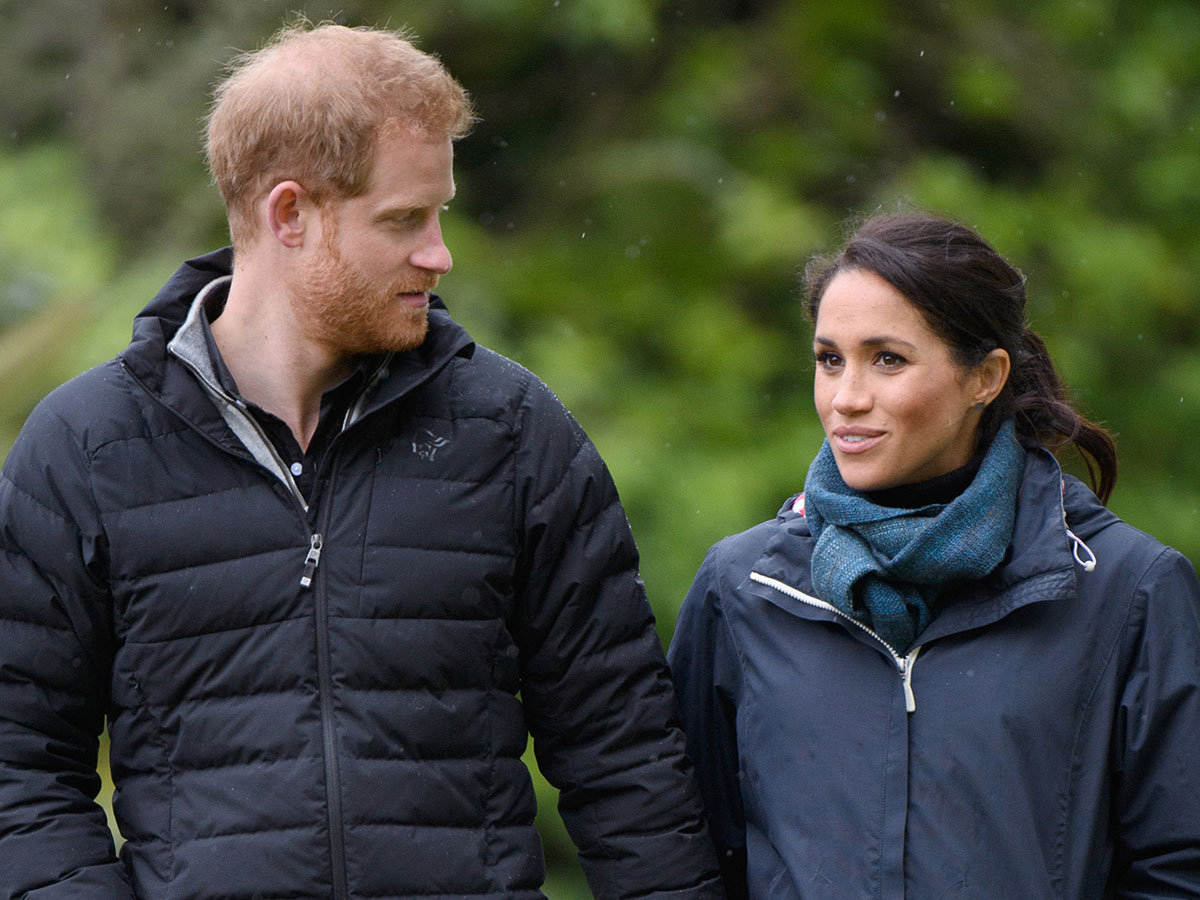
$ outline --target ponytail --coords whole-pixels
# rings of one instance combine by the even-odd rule
[[[1111,435],[1102,427],[1082,416],[1072,405],[1043,340],[1031,329],[1025,326],[1012,360],[1009,382],[989,410],[980,426],[988,439],[1005,419],[1013,417],[1018,435],[1044,445],[1057,454],[1064,446],[1073,445],[1085,465],[1092,488],[1103,503],[1107,503],[1115,486],[1118,470],[1115,444]]]

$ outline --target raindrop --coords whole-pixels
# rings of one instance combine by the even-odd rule
[[[899,98],[900,96],[901,91],[898,89],[894,91],[893,96],[895,98]]]

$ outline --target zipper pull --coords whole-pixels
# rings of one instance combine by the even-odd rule
[[[302,588],[310,588],[317,567],[319,563],[323,542],[322,535],[313,533],[310,540],[310,546],[304,564],[304,570],[300,582]]]
[[[911,651],[909,655],[900,661],[900,670],[905,696],[906,712],[911,714],[916,711],[915,694],[912,687],[912,672],[916,657],[921,649],[919,645]]]

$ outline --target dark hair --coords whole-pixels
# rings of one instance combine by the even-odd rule
[[[874,215],[860,224],[837,254],[811,260],[804,271],[808,313],[814,324],[824,292],[835,275],[846,270],[867,270],[886,280],[917,308],[934,332],[945,340],[957,362],[966,369],[977,367],[994,348],[1005,349],[1012,362],[1007,384],[981,418],[979,434],[981,444],[990,441],[1005,419],[1014,419],[1018,435],[1057,450],[1071,443],[1079,451],[1096,494],[1106,503],[1114,488],[1117,475],[1116,447],[1109,433],[1074,410],[1042,339],[1025,322],[1025,277],[971,228],[923,212]]]

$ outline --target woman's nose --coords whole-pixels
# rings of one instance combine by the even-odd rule
[[[873,399],[865,379],[857,372],[847,369],[839,379],[832,403],[834,410],[840,414],[860,413],[869,410],[873,404]]]

